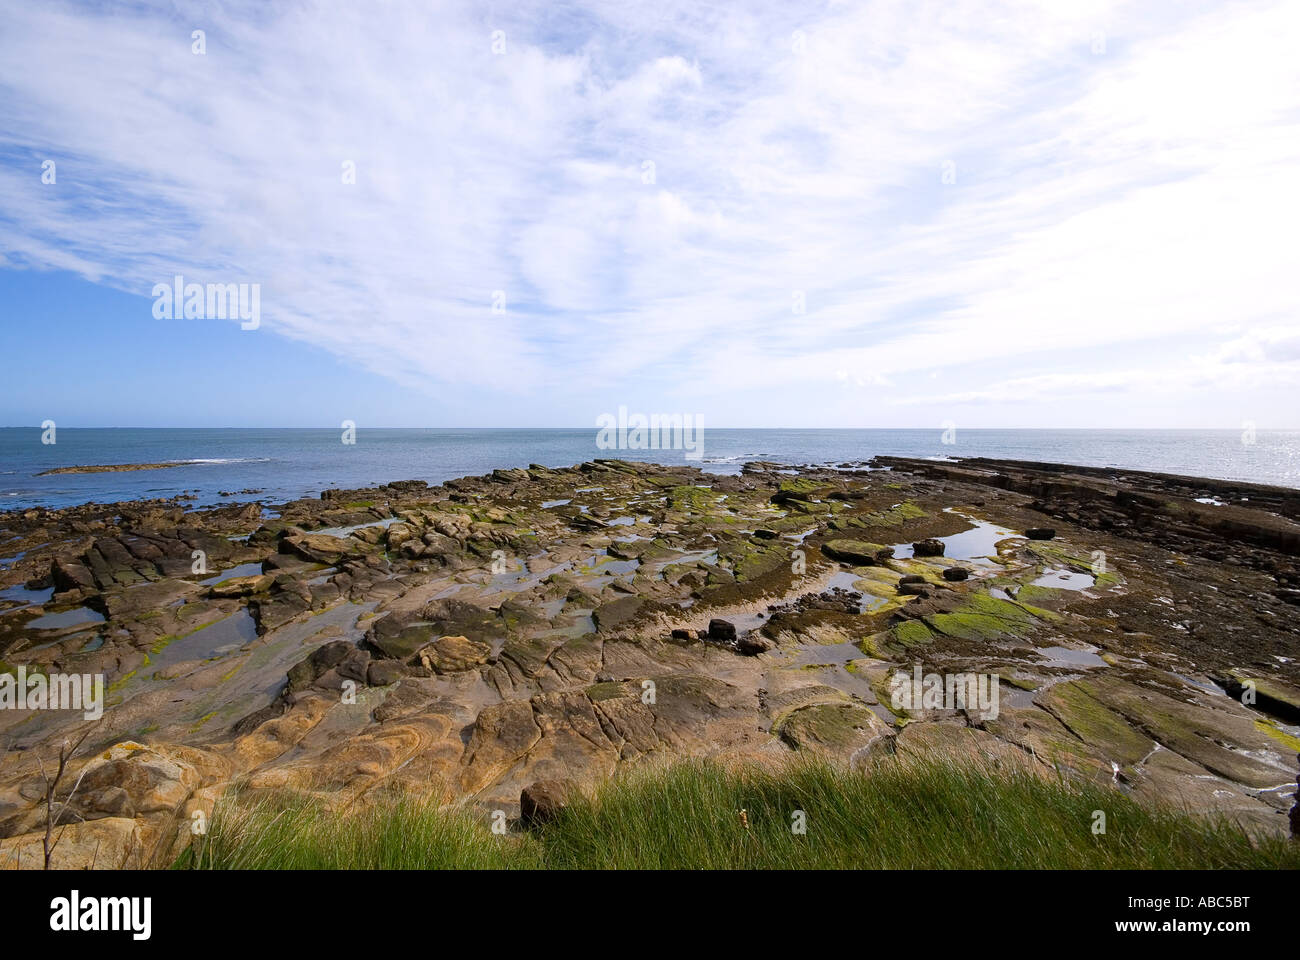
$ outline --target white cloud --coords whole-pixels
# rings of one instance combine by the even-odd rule
[[[965,5],[892,1],[828,5],[814,16],[778,2],[725,9],[693,5],[526,4],[490,17],[475,5],[170,5],[105,13],[56,4],[4,3],[0,59],[0,254],[8,264],[64,268],[141,295],[171,274],[262,282],[265,331],[318,344],[417,391],[479,390],[485,398],[548,394],[574,423],[632,384],[707,411],[712,422],[852,425],[863,411],[829,409],[815,388],[838,379],[905,409],[1125,389],[1135,405],[1171,390],[1196,391],[1188,416],[1215,409],[1214,391],[1297,383],[1294,342],[1268,334],[1297,316],[1293,227],[1300,219],[1300,126],[1293,92],[1300,87],[1300,9],[1286,1],[1171,10],[1114,2],[1046,6],[1007,0]],[[908,384],[942,372],[943,396],[913,396]],[[59,159],[58,187],[39,184],[39,157]],[[190,53],[190,29],[207,29],[207,56]],[[490,313],[492,291],[506,291],[508,313]],[[357,184],[341,184],[340,164],[355,161]],[[492,54],[492,30],[505,30],[506,53]],[[1189,337],[1209,351],[1183,362]],[[805,295],[807,313],[791,310],[795,290]],[[1133,367],[1135,349],[1159,359]]]

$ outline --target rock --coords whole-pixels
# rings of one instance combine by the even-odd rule
[[[816,469],[774,473],[752,464],[741,477],[607,459],[594,466],[470,477],[431,488],[369,487],[273,505],[280,518],[146,502],[10,512],[1,586],[62,587],[44,613],[86,603],[109,621],[38,632],[6,599],[0,656],[15,666],[134,680],[107,720],[113,731],[148,730],[152,751],[190,763],[202,783],[175,813],[137,809],[146,794],[121,775],[78,792],[55,865],[165,866],[164,845],[190,843],[187,818],[205,788],[218,794],[249,777],[250,789],[336,790],[339,810],[380,783],[518,815],[522,787],[564,777],[586,788],[645,758],[717,754],[762,762],[792,746],[856,764],[879,752],[897,762],[933,746],[956,757],[990,757],[1122,786],[1141,802],[1174,796],[1208,810],[1219,798],[1279,834],[1294,800],[1278,785],[1295,779],[1296,743],[1282,713],[1300,703],[1294,602],[1300,598],[1300,491],[1109,470],[1028,469],[961,460],[868,475]],[[865,714],[896,661],[921,659],[940,673],[989,669],[1033,696],[1003,702],[1001,717],[983,719],[933,707],[877,724]],[[42,716],[18,729],[0,777],[0,861],[20,837],[24,866],[38,865],[41,816],[34,759],[56,754],[63,721]],[[1000,530],[1061,521],[1080,546],[1028,541],[1037,559],[1003,550],[1004,570],[943,556],[889,561],[890,544],[952,537],[968,526],[958,513],[986,502],[982,517]],[[1084,571],[1092,548],[1130,561],[1097,582],[1092,603],[1033,585],[1040,565]],[[150,655],[244,604],[257,620],[260,640],[243,648],[202,633],[150,666]],[[276,580],[200,586],[189,557],[201,548],[217,581],[248,565]],[[811,591],[789,565],[798,536],[813,555],[809,573],[849,585]],[[1037,655],[1046,644],[1076,648],[1098,641],[1112,667]],[[496,549],[527,564],[527,583],[484,576]],[[1202,676],[1228,682],[1253,680],[1253,708],[1200,686]],[[806,644],[821,644],[830,662],[803,669],[775,662]],[[372,686],[357,708],[339,709],[338,688],[358,677]],[[641,570],[609,577],[587,561],[600,550]],[[578,510],[582,499],[601,535],[578,533],[569,522]],[[103,750],[79,758],[64,785],[101,760]],[[135,828],[130,861],[115,836]],[[778,484],[789,515],[770,508]],[[738,615],[712,632],[709,619]]]
[[[908,723],[891,744],[882,742],[873,746],[873,754],[880,747],[892,746],[895,757],[901,762],[929,759],[943,763],[974,764],[982,768],[1019,771],[1046,778],[1054,775],[1050,766],[1040,763],[1022,749],[997,737],[982,729],[950,723],[932,722]]]
[[[264,523],[249,536],[248,543],[254,545],[272,543],[287,535],[303,535],[304,531],[297,527],[280,520],[270,520]]]
[[[1141,750],[1156,742],[1216,775],[1255,788],[1277,785],[1283,772],[1290,774],[1268,733],[1255,722],[1258,715],[1230,698],[1216,697],[1207,701],[1177,699],[1117,677],[1102,674],[1056,684],[1035,700],[1069,727],[1083,742],[1123,764],[1136,762],[1133,758],[1146,756]],[[1127,747],[1126,756],[1113,752]],[[1213,729],[1212,738],[1203,733]]]
[[[97,815],[112,817],[123,817],[134,818],[136,814],[134,803],[130,795],[122,786],[107,786],[97,790],[88,790],[81,796],[76,797],[77,803],[84,818],[92,819]]]
[[[893,557],[894,552],[892,547],[862,541],[837,539],[823,544],[821,549],[824,554],[835,560],[858,566],[868,566],[880,563]]]
[[[643,598],[635,595],[622,597],[604,604],[596,609],[592,615],[599,632],[604,633],[616,629],[634,617],[645,602]]]
[[[1278,717],[1289,723],[1300,723],[1300,689],[1279,680],[1260,676],[1233,668],[1225,677],[1216,678],[1218,682],[1233,699],[1244,703],[1243,696],[1249,683],[1253,698],[1249,702],[1266,712]]]
[[[778,504],[789,504],[795,501],[807,502],[822,499],[830,495],[836,488],[834,484],[806,477],[796,477],[782,480],[777,491],[771,498],[771,502]]]
[[[714,618],[710,621],[707,633],[708,639],[715,642],[731,642],[735,640],[737,633],[734,624],[726,620]]]
[[[51,563],[51,575],[56,592],[63,592],[74,589],[83,589],[91,592],[95,589],[95,582],[90,570],[83,564],[77,561],[58,558]]]
[[[89,768],[83,776],[73,803],[86,816],[102,815],[110,816],[123,814],[129,810],[133,816],[176,811],[199,783],[198,774],[190,765],[158,753],[140,744],[128,741],[111,748],[106,754],[109,759]]]
[[[256,619],[259,632],[263,634],[284,625],[309,609],[309,604],[295,593],[280,593],[264,597],[260,596],[249,603],[248,609]]]
[[[945,546],[942,540],[935,538],[929,538],[913,544],[913,552],[915,557],[921,557],[944,556]]]
[[[191,576],[193,572],[193,562],[188,555],[181,557],[165,557],[159,560],[156,565],[159,571],[164,577],[177,578]]]
[[[123,620],[166,609],[179,600],[189,600],[203,589],[190,581],[175,579],[166,579],[140,585],[128,590],[111,592],[104,597],[105,612],[110,620]]]
[[[418,494],[428,489],[428,485],[427,481],[415,479],[392,481],[385,485],[391,490],[406,494]]]
[[[889,735],[886,725],[868,707],[853,703],[814,703],[794,710],[780,721],[777,731],[778,737],[791,749],[847,759],[855,752]]]
[[[542,735],[532,701],[520,699],[490,705],[481,710],[474,722],[464,749],[464,760],[461,766],[460,779],[462,790],[477,790],[497,780],[538,743]]]
[[[436,626],[430,623],[414,623],[404,626],[390,618],[391,622],[382,621],[367,635],[366,642],[384,657],[415,663],[417,654],[435,639]]]
[[[463,636],[443,636],[426,647],[416,656],[420,665],[439,673],[450,673],[467,671],[486,662],[491,654],[491,648],[487,643],[471,640]]]
[[[366,683],[370,686],[386,686],[396,682],[409,674],[409,669],[402,661],[392,660],[375,660],[368,663],[366,678]]]
[[[302,534],[297,536],[286,536],[281,542],[281,549],[298,554],[306,559],[321,563],[336,564],[345,558],[359,556],[372,552],[374,547],[354,537],[336,537],[325,534]]]
[[[536,781],[523,789],[520,796],[520,820],[526,826],[535,826],[554,820],[559,814],[578,794],[577,782],[567,778],[542,780]]]
[[[344,640],[334,640],[322,645],[288,671],[288,692],[295,692],[306,688],[326,673],[344,661],[351,652],[357,651],[357,647],[351,642]]]
[[[1028,539],[1035,540],[1049,540],[1054,539],[1056,533],[1054,529],[1050,528],[1030,528],[1025,531],[1025,535]]]
[[[283,572],[299,574],[306,573],[313,573],[319,569],[318,565],[310,561],[304,560],[300,557],[276,553],[263,560],[263,572],[267,573],[278,572]]]
[[[335,672],[341,677],[353,680],[359,683],[365,683],[368,676],[368,669],[370,662],[370,655],[368,651],[358,648],[354,646],[334,668]]]
[[[230,578],[219,582],[211,586],[209,590],[209,596],[213,598],[234,598],[247,596],[268,590],[276,578],[269,573],[251,576]]]
[[[389,526],[386,536],[388,545],[390,549],[396,549],[415,536],[415,532],[409,524],[401,523],[395,523]]]
[[[53,852],[51,867],[57,870],[111,869],[140,868],[146,866],[139,822],[133,818],[113,817],[61,824],[58,843]],[[0,869],[32,868],[43,863],[42,843],[45,832],[31,833],[0,841]]]

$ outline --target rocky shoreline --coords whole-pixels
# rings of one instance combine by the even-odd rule
[[[164,864],[189,842],[193,825],[228,788],[304,791],[339,807],[398,789],[520,816],[547,795],[587,787],[632,765],[691,755],[777,762],[802,750],[851,764],[910,753],[974,757],[1112,785],[1147,803],[1174,797],[1192,810],[1226,812],[1257,831],[1285,834],[1296,787],[1300,658],[1300,490],[1159,474],[986,459],[938,461],[883,457],[818,469],[754,461],[738,477],[616,460],[499,471],[431,487],[417,480],[270,505],[251,503],[190,510],[178,499],[0,513],[0,669],[104,675],[108,708],[98,722],[74,712],[0,710],[0,867],[38,867],[47,814],[39,765],[88,730],[66,786],[83,777],[67,808],[55,865],[115,867]],[[934,672],[996,675],[1001,706],[994,718],[973,709],[893,706],[889,678],[918,665]]]

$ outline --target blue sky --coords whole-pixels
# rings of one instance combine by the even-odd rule
[[[604,411],[691,412],[713,426],[1218,427],[1300,427],[1300,299],[1294,227],[1300,220],[1300,7],[1293,3],[968,2],[427,4],[245,3],[73,4],[0,2],[0,321],[9,356],[0,425],[186,425],[589,426]],[[258,283],[262,323],[251,331],[228,319],[155,319],[152,288],[178,274],[195,283]]]

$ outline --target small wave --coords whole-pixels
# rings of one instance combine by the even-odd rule
[[[182,459],[174,459],[163,461],[167,463],[190,464],[222,464],[256,462],[269,462],[271,458],[184,458]]]
[[[754,454],[745,454],[727,457],[722,457],[704,458],[702,462],[709,463],[727,463],[762,459],[772,455],[761,453]]]

